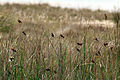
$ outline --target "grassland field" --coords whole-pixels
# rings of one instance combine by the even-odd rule
[[[119,12],[111,12],[100,10],[100,9],[93,11],[89,9],[81,9],[77,10],[57,7],[52,7],[47,4],[33,4],[29,5],[23,4],[5,4],[0,6],[0,80],[120,80],[120,44],[119,46],[120,40],[120,34],[119,23],[120,17]]]

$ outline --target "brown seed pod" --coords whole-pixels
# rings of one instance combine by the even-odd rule
[[[18,19],[18,23],[22,23],[22,21]]]

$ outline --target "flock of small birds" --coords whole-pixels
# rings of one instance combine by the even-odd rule
[[[100,56],[101,55],[99,50],[96,54],[96,56]],[[84,43],[79,43],[78,41],[77,45],[80,46],[84,45],[82,44]],[[14,52],[16,52],[18,51],[13,48],[10,49]],[[19,18],[18,21],[17,19],[18,23],[22,24],[22,22]],[[109,43],[105,42],[104,44],[105,48],[108,44]],[[26,36],[26,35],[25,31],[22,31],[22,34]],[[61,34],[60,35],[61,38],[65,38],[65,36]],[[105,18],[105,20],[107,20],[107,16],[108,15],[104,14]],[[55,37],[55,34],[53,33],[50,34],[52,35],[50,36]],[[98,38],[95,37],[95,40],[98,41],[99,41]],[[13,57],[9,59],[11,60],[12,62],[14,58]],[[51,71],[48,67],[46,70],[47,71]],[[80,52],[80,49],[76,48],[77,51]],[[91,62],[94,63],[96,62],[92,59]],[[111,51],[113,48],[114,47],[111,47]],[[56,74],[56,71],[55,72]]]
[[[62,38],[65,38],[64,35],[60,34],[61,39]],[[50,36],[55,37],[55,34],[53,33],[50,34],[52,35]]]
[[[44,69],[48,72],[51,72],[52,70],[49,68]],[[56,70],[52,71],[56,74],[58,72]]]

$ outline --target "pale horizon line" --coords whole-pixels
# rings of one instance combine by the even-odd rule
[[[20,4],[42,4],[46,3],[50,5],[51,6],[65,8],[69,8],[78,9],[85,8],[93,10],[99,10],[97,9],[104,10],[111,11],[109,12],[116,10],[114,9],[119,9],[119,6],[116,4],[110,3],[106,5],[105,3],[101,5],[102,4],[94,4],[93,6],[93,3],[89,4],[90,3],[78,3],[76,2],[72,3],[58,2],[56,2],[52,1],[54,2],[47,1],[49,2],[45,1],[41,1],[31,0],[32,1],[29,0],[25,2],[26,1],[18,1],[14,0],[16,1],[12,1],[10,2],[6,1],[2,0],[4,1],[0,1],[0,4],[4,4],[7,3],[11,4],[15,3]],[[103,5],[105,6],[102,6]]]

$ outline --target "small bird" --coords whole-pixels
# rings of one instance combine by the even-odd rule
[[[9,77],[12,73],[13,72],[8,71],[8,72]]]
[[[92,63],[96,63],[92,58],[91,61]]]
[[[99,56],[99,54],[97,53],[94,55]]]
[[[26,34],[23,30],[22,32],[26,37]]]
[[[60,37],[64,38],[65,37],[61,34],[60,33]]]
[[[94,55],[98,56],[101,56],[100,51],[99,51]]]
[[[52,71],[48,68],[44,69],[47,71]]]
[[[14,52],[18,52],[13,48],[10,49]]]
[[[98,38],[95,37],[95,40],[98,41],[99,41]]]
[[[22,21],[18,19],[18,23],[22,23]]]
[[[100,55],[101,55],[99,50],[98,53]]]
[[[76,67],[78,70],[80,66],[78,65]]]
[[[80,51],[77,47],[77,51],[80,52]]]
[[[10,57],[9,61],[13,61],[14,59],[14,57]]]
[[[108,44],[106,41],[104,44],[105,48]]]
[[[104,14],[105,18],[105,20],[107,20],[107,16],[108,15]]]
[[[54,71],[55,75],[57,72],[58,71]]]
[[[56,37],[55,36],[52,32],[51,35],[52,37]]]
[[[76,44],[82,46],[83,43],[78,43]]]
[[[113,46],[109,48],[111,49],[111,52],[113,50]]]

